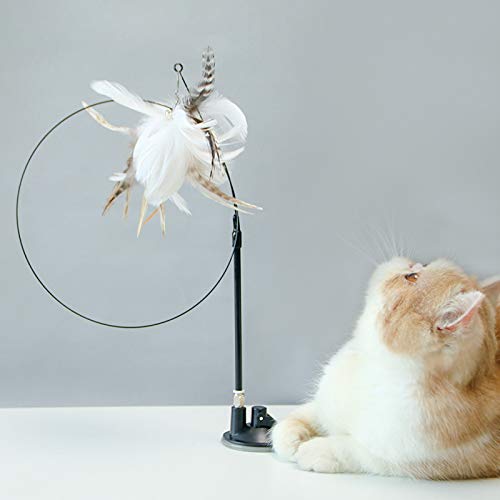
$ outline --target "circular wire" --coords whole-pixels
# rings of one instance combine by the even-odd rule
[[[18,238],[24,258],[31,272],[38,282],[49,296],[65,309],[77,316],[90,322],[107,327],[123,329],[143,329],[162,325],[179,318],[187,314],[200,305],[211,295],[220,283],[226,274],[233,259],[236,247],[234,235],[231,255],[222,273],[213,286],[195,303],[183,311],[169,318],[155,322],[136,325],[119,324],[98,320],[81,313],[68,305],[57,296],[45,283],[38,274],[30,260],[24,244],[22,236],[19,212],[20,206],[21,192],[24,179],[31,161],[42,144],[47,139],[49,135],[65,122],[86,109],[113,102],[113,100],[104,100],[81,108],[67,115],[54,125],[39,141],[29,156],[22,172],[17,191],[16,202],[16,225]],[[227,167],[224,165],[225,170],[233,196],[235,197],[234,188]],[[164,104],[149,100],[146,100],[146,102],[169,108]],[[238,227],[239,229],[239,217],[237,217]]]

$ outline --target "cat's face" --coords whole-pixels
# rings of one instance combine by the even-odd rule
[[[385,345],[393,352],[416,356],[423,356],[445,353],[457,348],[457,344],[472,329],[481,335],[485,327],[483,315],[485,297],[475,279],[469,277],[461,268],[446,260],[437,260],[425,265],[420,264],[404,258],[395,258],[378,267],[372,278],[368,292],[368,299],[376,311],[377,328]]]

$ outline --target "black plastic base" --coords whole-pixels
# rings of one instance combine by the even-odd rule
[[[252,407],[252,417],[250,423],[246,423],[246,407],[233,407],[231,409],[231,429],[223,434],[222,441],[227,446],[244,451],[272,451],[272,444],[269,435],[269,431],[276,421],[268,414],[265,406],[256,406]]]
[[[224,445],[229,447],[235,449],[242,451],[257,452],[272,452],[272,447],[267,441],[267,432],[261,433],[254,435],[248,435],[244,441],[239,439],[232,439],[230,431],[226,431],[222,436],[221,440]]]

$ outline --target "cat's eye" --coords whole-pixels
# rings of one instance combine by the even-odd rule
[[[409,282],[414,283],[416,283],[418,279],[418,273],[410,273],[405,275],[405,279]]]

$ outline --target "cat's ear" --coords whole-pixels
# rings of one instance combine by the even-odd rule
[[[459,327],[467,326],[480,306],[485,297],[483,293],[479,291],[472,291],[458,294],[445,305],[440,314],[436,325],[438,330],[452,332],[456,331]]]
[[[488,298],[495,307],[499,303],[500,295],[500,275],[483,281],[481,284],[483,291]]]

